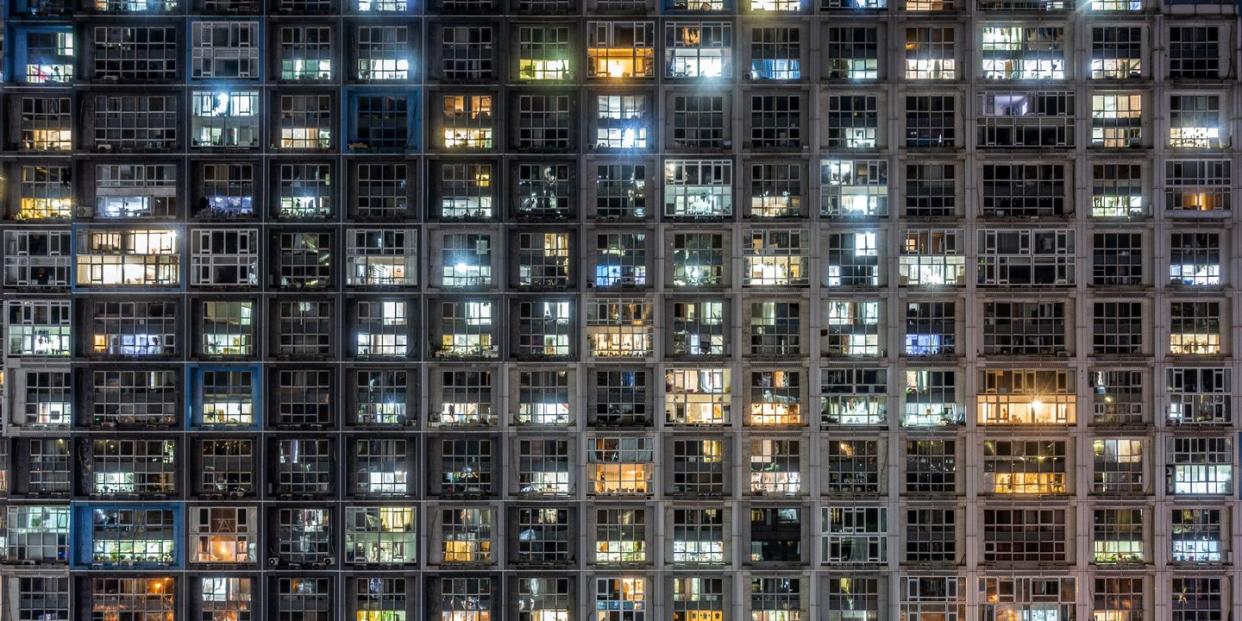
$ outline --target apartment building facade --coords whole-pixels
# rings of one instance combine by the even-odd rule
[[[1242,610],[1232,550],[1241,545],[1234,350],[1242,346],[1235,136],[1242,132],[1239,19],[1233,3],[1133,0],[378,0],[8,0],[3,6],[0,147],[3,379],[0,455],[0,619],[34,621],[1224,621]]]

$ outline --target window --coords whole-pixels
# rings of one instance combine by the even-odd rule
[[[600,220],[645,219],[647,215],[647,166],[642,164],[600,164],[596,166],[595,191],[595,218]]]
[[[1076,418],[1076,394],[1072,373],[1063,370],[1045,369],[981,369],[979,393],[977,404],[979,425],[1072,425]]]
[[[569,372],[561,370],[526,370],[518,372],[518,411],[514,421],[518,425],[542,425],[563,426],[573,423],[573,410]]]
[[[1175,148],[1218,149],[1226,147],[1228,133],[1221,119],[1221,99],[1220,95],[1204,94],[1174,94],[1169,96],[1169,129],[1168,146]]]
[[[1073,284],[1074,262],[1074,231],[1070,229],[1027,229],[1015,230],[993,229],[979,229],[979,262],[978,281],[981,286],[1064,286]]]
[[[617,577],[613,578],[595,578],[595,618],[599,621],[646,621],[647,603],[647,590],[646,579],[639,577]]]
[[[795,370],[774,370],[770,371],[755,371],[751,373],[748,417],[746,423],[753,426],[801,425],[804,421],[800,405],[802,398],[801,382],[802,372]]]
[[[14,583],[11,589],[11,607],[13,618],[24,620],[42,619],[48,621],[70,621],[70,603],[71,599],[70,580],[68,576],[23,576],[14,578]]]
[[[914,508],[906,510],[905,547],[905,563],[940,563],[957,564],[959,557],[957,546],[957,512],[951,508]]]
[[[985,355],[1040,355],[1045,356],[1062,354],[1068,351],[1066,339],[1066,302],[986,302],[984,306],[983,347]]]
[[[329,26],[283,26],[278,29],[279,45],[280,79],[288,81],[322,81],[331,80],[333,76],[332,60],[334,56],[332,30]]]
[[[102,151],[118,150],[149,151],[168,151],[174,149],[178,143],[178,129],[180,125],[178,118],[179,102],[176,96],[150,95],[126,95],[106,96],[100,95],[93,98],[94,114],[93,119],[95,148]]]
[[[829,26],[825,32],[825,71],[827,79],[836,80],[876,80],[879,76],[879,29],[874,27],[840,26]]]
[[[441,286],[451,288],[469,288],[490,286],[492,278],[491,253],[491,235],[481,234],[451,233],[442,237],[442,271]]]
[[[750,147],[760,149],[796,149],[803,145],[802,132],[802,97],[795,95],[751,95],[750,100]]]
[[[725,472],[728,467],[724,440],[715,439],[679,439],[671,441],[671,449],[669,495],[683,497],[697,497],[720,496],[724,493],[726,484]]]
[[[752,27],[751,32],[751,44],[750,53],[751,63],[749,77],[753,80],[796,81],[802,78],[801,47],[801,29],[794,27]],[[775,0],[781,3],[785,0]]]
[[[1170,238],[1170,282],[1175,285],[1192,286],[1218,286],[1221,281],[1221,239],[1218,233],[1196,232],[1192,233],[1171,233]]]
[[[335,527],[330,509],[277,508],[276,513],[276,541],[274,557],[282,564],[297,565],[327,566],[331,564],[333,531]]]
[[[433,333],[432,354],[437,357],[496,357],[499,352],[499,342],[495,337],[496,327],[493,321],[493,303],[489,300],[438,300],[440,323],[432,325]],[[438,339],[434,337],[438,331]]]
[[[1169,46],[1168,50],[1169,66],[1169,79],[1215,79],[1221,77],[1221,42],[1220,29],[1214,26],[1193,25],[1191,26],[1172,26],[1168,27]]]
[[[70,286],[71,253],[72,249],[70,231],[22,230],[7,230],[3,232],[4,272],[4,286],[23,289],[60,289]]]
[[[858,621],[878,621],[882,616],[886,606],[882,602],[881,579],[874,577],[839,577],[835,575],[829,575],[823,584],[822,597],[827,612],[825,621],[843,621],[847,619],[854,619]],[[878,2],[882,3],[886,0],[864,0],[868,2]],[[838,2],[843,0],[820,0],[824,2]]]
[[[1144,196],[1144,178],[1141,165],[1120,163],[1092,164],[1091,207],[1091,218],[1135,218],[1142,217],[1146,211]]]
[[[746,275],[744,283],[748,286],[803,286],[807,284],[808,258],[809,249],[804,238],[806,231],[798,229],[787,230],[771,229],[766,230],[752,229],[749,233],[750,241],[744,245],[744,256]]]
[[[201,461],[197,468],[197,483],[195,490],[197,494],[215,497],[228,495],[243,496],[255,493],[255,461],[256,449],[252,440],[241,439],[239,440],[199,440],[196,446]]]
[[[905,444],[906,461],[905,466],[905,494],[955,494],[957,490],[957,469],[956,440],[907,440]]]
[[[604,22],[594,21],[587,24],[588,37],[587,46],[588,59],[587,78],[651,78],[655,76],[655,31],[654,22]]]
[[[1075,94],[1067,91],[1015,91],[1001,92],[992,91],[979,94],[979,112],[976,129],[976,146],[983,148],[1066,148],[1074,146],[1074,124]]]
[[[285,438],[276,441],[276,466],[274,471],[277,496],[300,497],[326,496],[332,493],[336,474],[334,464],[335,455],[331,441],[327,439]],[[292,536],[281,541],[292,541]]]
[[[824,279],[824,285],[829,288],[840,287],[879,287],[881,266],[877,231],[858,231],[854,232],[828,233],[826,237],[827,262]]]
[[[1145,421],[1143,386],[1146,382],[1142,372],[1129,370],[1093,370],[1090,374],[1094,408],[1094,424],[1107,425],[1141,424]]]
[[[1094,439],[1092,446],[1093,460],[1093,481],[1092,492],[1097,494],[1116,495],[1142,495],[1146,490],[1143,440],[1139,439],[1123,438]]]
[[[1143,284],[1143,237],[1141,233],[1120,232],[1122,233],[1095,233],[1093,237],[1093,285],[1098,286],[1133,286]]]
[[[46,370],[37,367],[30,369],[17,368],[9,371],[10,392],[12,409],[7,412],[10,427],[18,429],[68,430],[73,421],[74,396],[72,374],[67,370]]]
[[[1220,563],[1226,559],[1226,542],[1221,510],[1212,508],[1189,508],[1187,509],[1172,509],[1170,518],[1170,536],[1171,542],[1170,559],[1172,563],[1183,564]]]
[[[568,233],[543,232],[518,232],[516,247],[517,279],[516,286],[526,288],[541,289],[564,288],[570,284],[570,239]]]
[[[274,579],[275,585],[275,604],[273,612],[278,618],[289,619],[299,619],[303,621],[327,621],[333,614],[333,597],[334,585],[330,577],[279,577]]]
[[[276,269],[279,286],[284,289],[317,289],[329,287],[332,277],[332,239],[330,233],[309,232],[278,233],[273,244],[276,248]]]
[[[797,164],[769,163],[759,163],[751,165],[750,200],[748,216],[754,218],[793,218],[806,216],[802,209],[803,167]]]
[[[1168,369],[1167,388],[1170,400],[1167,411],[1167,421],[1173,425],[1214,425],[1229,424],[1231,420],[1231,370],[1227,368],[1200,368],[1174,367]]]
[[[400,620],[405,618],[407,607],[412,603],[408,601],[415,593],[407,594],[407,579],[403,577],[358,577],[352,579],[353,585],[349,592],[353,599],[349,608],[353,613],[355,618],[367,618]],[[415,588],[410,590],[416,592]]]
[[[1069,491],[1067,475],[1067,441],[1021,440],[984,440],[983,445],[983,492],[988,494],[1027,495],[1065,494]]]
[[[540,81],[549,80],[566,80],[570,78],[570,30],[569,26],[547,25],[524,25],[518,27],[517,45],[518,59],[518,78],[522,80]]]
[[[7,335],[8,355],[12,357],[69,357],[71,352],[72,316],[69,302],[52,300],[23,300],[8,301]]]
[[[826,564],[877,564],[886,562],[888,529],[887,510],[881,507],[850,506],[846,507],[826,507],[822,509],[822,519],[823,528],[821,561]]]
[[[545,496],[565,496],[573,493],[571,446],[569,441],[561,439],[517,439],[517,493],[522,495]]]
[[[223,91],[219,92],[195,91],[191,95],[192,108],[191,129],[192,146],[199,148],[256,148],[259,144],[259,91]]]
[[[636,509],[606,508],[595,510],[595,562],[602,564],[632,564],[646,562],[646,509]]]
[[[938,26],[905,28],[905,78],[915,80],[957,80],[956,63],[956,29],[952,26]]]
[[[722,234],[714,233],[673,233],[673,266],[672,283],[674,287],[717,287],[725,284],[725,265],[724,238]]]
[[[902,249],[899,259],[899,284],[906,286],[932,287],[941,286],[959,286],[964,284],[966,258],[963,253],[963,242],[960,229],[912,229],[905,230]]]
[[[6,507],[5,521],[6,531],[4,559],[9,562],[37,564],[68,563],[70,543],[70,508],[66,505],[23,505],[11,504]]]
[[[952,96],[935,96],[923,95],[905,97],[906,115],[906,146],[911,148],[920,147],[929,147],[942,148],[954,146],[956,133],[956,99]]]
[[[587,337],[592,355],[601,358],[632,358],[649,356],[653,351],[653,308],[651,303],[643,299],[625,298],[594,299],[588,306]]]
[[[696,425],[719,426],[729,423],[731,395],[730,370],[721,368],[670,368],[665,371],[665,392],[666,396],[665,411],[667,425]]]
[[[1137,355],[1143,353],[1143,306],[1141,302],[1122,301],[1094,302],[1092,334],[1093,338],[1093,353],[1100,355]]]
[[[1167,160],[1166,165],[1166,183],[1165,198],[1166,208],[1172,216],[1189,216],[1199,212],[1206,215],[1231,213],[1231,162],[1227,160]]]
[[[354,373],[354,399],[352,411],[348,412],[347,419],[354,424],[362,426],[380,426],[409,424],[414,418],[409,406],[409,395],[411,388],[407,372],[402,370],[376,369],[374,370],[359,370]]]
[[[170,287],[180,284],[180,262],[176,231],[167,229],[104,229],[96,228],[79,231],[76,273],[78,285],[89,287],[127,286],[144,287]]]
[[[982,52],[981,67],[984,79],[1003,80],[1034,80],[1065,79],[1065,26],[1009,26],[983,25],[982,30]]]
[[[723,95],[713,94],[697,94],[693,95],[673,95],[671,103],[672,133],[669,147],[679,150],[725,149],[728,145],[729,129],[732,121],[726,108],[726,99]]]
[[[995,617],[1015,616],[1024,617],[1046,616],[1057,619],[1070,619],[1075,617],[1075,602],[1077,582],[1075,578],[1009,576],[979,578],[980,614]]]
[[[257,22],[230,21],[226,22],[199,21],[192,23],[191,77],[198,79],[257,79],[259,75],[259,26]]]
[[[534,565],[561,564],[573,561],[574,538],[573,517],[570,509],[551,507],[547,508],[520,507],[513,510],[516,524],[516,549],[513,553],[513,558],[517,563]],[[540,592],[526,593],[523,597],[537,596]]]
[[[726,562],[725,541],[726,518],[724,509],[673,508],[672,513],[672,564],[721,564]]]
[[[490,426],[496,423],[496,415],[493,411],[493,371],[484,370],[443,370],[440,375],[441,381],[441,392],[438,407],[433,403],[430,423],[442,425],[475,425]]]
[[[410,51],[409,32],[406,26],[358,26],[356,33],[356,79],[368,82],[398,80],[407,80],[410,76],[409,60]]]
[[[879,97],[874,95],[830,95],[826,97],[825,115],[824,146],[831,149],[873,149],[884,144],[885,140],[880,135],[880,126]]]
[[[905,166],[905,216],[911,218],[954,216],[957,211],[956,203],[957,191],[957,167],[951,163],[912,163]]]
[[[720,78],[733,75],[732,60],[733,26],[727,22],[700,22],[670,21],[665,24],[665,60],[664,77],[671,79]]]
[[[177,166],[169,164],[135,165],[120,164],[108,165],[102,164],[95,167],[95,203],[93,213],[94,217],[119,219],[126,218],[153,217],[167,218],[177,216]]]
[[[1143,509],[1119,508],[1093,510],[1092,555],[1093,562],[1106,564],[1125,563],[1143,563],[1145,558],[1144,514]]]
[[[570,149],[572,122],[570,95],[520,94],[517,98],[517,133],[515,145],[517,151],[563,151]]]
[[[566,163],[543,164],[527,163],[518,163],[517,168],[517,201],[515,217],[520,220],[549,220],[562,221],[574,215],[574,199],[577,187],[572,185],[571,166]]]
[[[493,76],[495,61],[495,32],[491,26],[447,26],[441,29],[442,44],[440,52],[442,77],[447,80],[485,80]]]
[[[439,218],[447,220],[466,220],[491,218],[493,214],[493,196],[492,192],[493,166],[489,163],[442,163],[439,170],[440,191],[438,204]]]
[[[1091,96],[1092,114],[1091,145],[1096,147],[1117,148],[1142,146],[1143,107],[1141,94],[1133,93],[1118,93],[1116,94],[1095,94]]]
[[[750,447],[748,460],[749,484],[749,493],[764,496],[792,496],[800,494],[803,488],[803,481],[801,461],[803,442],[796,439],[755,439],[750,441]]]
[[[532,577],[518,577],[517,582],[517,598],[521,603],[517,619],[521,621],[534,621],[540,619],[570,619],[576,611],[574,593],[577,590],[571,587],[577,583],[570,578]]]
[[[411,213],[408,191],[409,167],[403,163],[358,163],[354,168],[353,190],[354,189],[353,217],[357,219],[370,220],[399,220]],[[417,239],[411,237],[407,240],[413,241]]]
[[[350,149],[360,151],[396,151],[408,149],[412,145],[411,112],[415,105],[410,98],[403,95],[364,95],[355,94],[349,99],[352,109],[351,126],[349,137]]]
[[[74,79],[74,37],[72,29],[62,29],[55,27],[18,31],[18,36],[25,36],[25,52],[24,83],[34,85],[51,85],[72,83]]]
[[[883,217],[888,215],[888,162],[884,160],[852,160],[831,159],[821,161],[820,167],[821,185],[820,215],[837,218],[847,217]]]
[[[96,26],[93,30],[94,49],[92,56],[93,79],[121,83],[171,81],[177,78],[180,57],[178,53],[179,33],[177,28],[166,26],[126,26]]]
[[[1168,438],[1166,447],[1167,473],[1167,492],[1173,495],[1226,495],[1232,492],[1233,445],[1229,437],[1179,437]]]
[[[106,302],[94,301],[89,303],[91,327],[89,355],[114,358],[131,357],[167,357],[177,353],[177,305],[172,302],[144,301],[132,302]]]
[[[193,216],[197,218],[221,218],[226,219],[250,217],[254,215],[255,177],[255,165],[248,163],[220,163],[204,162],[199,166],[198,181],[198,198]]]
[[[153,615],[166,618],[178,614],[177,598],[171,595],[177,593],[176,577],[90,577],[88,583],[83,584],[83,592],[87,588],[84,584],[89,584],[90,593],[83,593],[88,604],[91,618],[113,615],[132,618]]]
[[[102,506],[91,512],[91,530],[86,536],[90,547],[83,551],[83,561],[97,567],[132,566],[174,566],[179,560],[179,544],[175,537],[180,527],[180,515],[171,508],[146,508],[111,506]]]
[[[279,164],[279,190],[278,217],[291,220],[324,219],[331,215],[334,207],[331,165],[326,163],[304,163],[300,164]]]
[[[68,166],[37,165],[37,166],[20,166],[20,196],[16,213],[9,214],[16,221],[67,220],[72,217],[74,201],[73,180],[73,171]]]
[[[407,495],[410,469],[407,444],[406,440],[376,439],[359,439],[353,441],[351,471],[353,479],[353,491],[359,495],[375,497],[381,496],[392,497]]]
[[[732,197],[733,163],[729,160],[667,160],[665,164],[664,183],[664,216],[668,218],[727,218],[733,215]]]
[[[196,507],[192,509],[190,526],[193,548],[190,561],[197,563],[228,564],[249,564],[257,562],[257,545],[260,526],[257,522],[257,509],[252,507],[230,507],[213,506],[209,507]]]
[[[880,442],[872,439],[852,439],[839,437],[834,441],[826,443],[825,470],[823,478],[826,493],[847,495],[858,494],[882,494],[881,473],[885,471],[880,449]]]
[[[332,96],[325,94],[281,94],[279,98],[279,105],[276,124],[279,129],[279,148],[291,150],[326,150],[333,146],[333,107]]]
[[[750,309],[750,355],[758,357],[784,357],[800,355],[803,338],[801,324],[801,303],[794,301],[771,301],[769,302],[752,302]]]
[[[1222,353],[1221,344],[1221,319],[1219,302],[1187,301],[1174,301],[1169,303],[1169,355],[1218,355]]]
[[[1057,508],[1036,509],[1032,508],[994,509],[985,507],[982,511],[983,537],[983,561],[987,563],[1065,563],[1068,558],[1066,538],[1067,534],[1066,510]]]
[[[72,99],[68,97],[40,96],[17,97],[21,111],[19,123],[20,149],[26,151],[70,151],[73,147],[73,132]]]
[[[1064,164],[984,164],[982,170],[982,194],[981,215],[985,217],[1002,218],[1026,218],[1060,216],[1069,215],[1073,209],[1066,206],[1066,169]]]
[[[346,286],[411,286],[417,284],[417,233],[413,230],[377,229],[349,229],[348,234],[346,276]]]
[[[644,495],[649,493],[654,466],[653,441],[651,437],[617,436],[596,436],[589,439],[588,452],[588,472],[592,481],[591,494],[597,496]],[[604,551],[597,549],[597,555]]]
[[[212,287],[253,286],[258,285],[259,252],[258,231],[253,229],[211,229],[191,229],[190,285]]]
[[[779,577],[751,577],[750,582],[750,612],[752,621],[806,621],[802,593],[802,578],[795,576],[791,577],[781,576]]]
[[[1141,78],[1143,74],[1143,28],[1136,26],[1099,26],[1091,28],[1091,79],[1102,80],[1129,79]]]
[[[438,482],[438,494],[447,497],[479,497],[491,494],[496,484],[495,476],[494,444],[491,439],[449,439],[445,438],[438,441],[439,457],[438,464],[439,470]]]
[[[643,232],[620,232],[618,233],[601,233],[596,236],[594,275],[590,283],[597,288],[621,288],[644,287],[648,284],[647,234]]]
[[[237,301],[207,300],[201,302],[199,307],[197,331],[200,337],[198,345],[198,354],[210,357],[246,357],[255,354],[254,301]]]
[[[563,300],[517,301],[516,348],[515,355],[524,358],[569,357],[573,349],[570,343],[576,319],[576,314],[572,301]]]
[[[634,426],[642,426],[650,423],[648,383],[649,374],[646,370],[621,368],[617,370],[592,370],[591,375],[594,379],[594,390],[590,393],[591,405],[589,425],[593,427]]]
[[[959,403],[957,395],[956,371],[940,369],[906,370],[905,385],[905,402],[902,415],[902,425],[908,427],[934,427],[963,424],[964,404]]]
[[[493,561],[493,540],[494,510],[490,508],[445,508],[440,510],[440,561],[445,564],[468,564],[489,563]]]
[[[276,396],[274,419],[275,426],[285,428],[326,428],[334,421],[335,404],[332,397],[336,388],[333,371],[325,369],[301,369],[291,370],[281,369],[276,371],[274,392]]]
[[[904,355],[912,357],[947,356],[956,354],[956,311],[954,302],[932,302],[910,302],[906,304],[906,323],[904,341]]]
[[[1175,621],[1196,621],[1222,618],[1226,613],[1222,579],[1218,577],[1175,577],[1170,579],[1170,620]]]
[[[862,301],[829,299],[824,302],[823,356],[857,357],[862,356],[872,357],[881,355],[884,350],[881,340],[881,302],[868,300]]]
[[[821,424],[860,426],[885,424],[888,410],[887,389],[887,370],[882,368],[849,368],[821,368],[821,397],[822,403]]]
[[[1095,577],[1092,601],[1092,612],[1093,618],[1112,621],[1140,621],[1145,614],[1144,597],[1144,579],[1140,577],[1113,577]]]

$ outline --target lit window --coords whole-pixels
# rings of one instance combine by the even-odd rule
[[[356,68],[356,78],[362,81],[377,81],[408,80],[410,73],[409,29],[404,26],[361,26],[357,28],[355,40]]]
[[[676,564],[724,564],[726,556],[725,550],[726,512],[722,509],[687,509],[672,509],[672,562]],[[709,615],[705,618],[713,618]]]
[[[1117,148],[1138,146],[1142,144],[1143,107],[1141,94],[1108,94],[1104,95],[1092,95],[1092,123],[1091,146]]]
[[[697,425],[720,426],[729,423],[731,395],[730,374],[729,369],[709,368],[671,368],[665,371],[666,421],[672,425]]]
[[[673,79],[684,78],[719,78],[732,75],[733,70],[731,64],[733,36],[732,24],[725,22],[668,22],[665,26],[665,77]],[[701,5],[700,0],[693,0],[696,7]]]
[[[881,355],[884,351],[881,335],[881,305],[880,301],[864,300],[860,301],[828,299],[824,301],[824,326],[823,351],[826,356],[861,357],[872,357]]]
[[[1207,287],[1221,285],[1221,266],[1222,258],[1221,237],[1220,233],[1204,232],[1170,233],[1170,243],[1169,276],[1170,284],[1195,287]]]
[[[1093,510],[1092,560],[1096,563],[1142,563],[1146,558],[1143,509],[1117,508],[1118,509],[1097,509]]]
[[[491,149],[493,145],[493,97],[489,95],[446,95],[442,97],[443,107],[443,147],[447,149]],[[446,169],[454,165],[446,165]]]
[[[983,77],[987,79],[1020,80],[1032,80],[1065,79],[1065,28],[1061,26],[983,26],[982,31],[982,65]]]
[[[888,162],[884,160],[823,160],[820,165],[821,177],[821,215],[832,217],[882,217],[888,215]]]
[[[1166,451],[1167,469],[1167,492],[1173,495],[1227,495],[1232,493],[1233,447],[1232,439],[1228,437],[1173,437],[1167,439]]]
[[[985,440],[983,444],[983,492],[992,494],[1023,495],[1066,494],[1068,490],[1067,471],[1067,443],[1063,441],[1019,440]]]
[[[1184,564],[1219,563],[1226,559],[1227,539],[1222,519],[1224,511],[1213,508],[1190,508],[1186,509],[1172,509],[1171,514],[1170,559],[1173,563]]]
[[[821,398],[822,402],[821,423],[827,425],[867,426],[886,424],[888,413],[887,382],[888,372],[882,368],[851,368],[821,368]]]
[[[1169,96],[1169,125],[1168,146],[1175,148],[1218,149],[1227,147],[1228,133],[1224,128],[1221,115],[1222,99],[1219,95],[1205,94],[1175,94]]]
[[[1091,206],[1091,218],[1136,218],[1145,215],[1144,180],[1142,166],[1138,164],[1116,163],[1092,165]]]
[[[257,520],[258,510],[252,507],[195,507],[193,511],[190,526],[194,549],[191,555],[191,562],[229,564],[257,562],[258,533],[260,528]]]
[[[1092,446],[1093,460],[1092,493],[1111,495],[1142,494],[1146,492],[1143,439],[1130,438],[1108,438],[1094,440]]]
[[[210,92],[194,91],[191,96],[192,107],[191,130],[192,147],[201,148],[253,148],[259,146],[259,123],[260,113],[258,91],[230,91]]]
[[[1171,216],[1216,215],[1228,215],[1231,211],[1232,195],[1231,182],[1231,160],[1167,160],[1166,165],[1165,207]]]
[[[1221,306],[1219,302],[1187,301],[1175,301],[1169,303],[1169,339],[1168,352],[1172,355],[1219,355],[1222,351],[1222,335],[1220,310]]]
[[[802,389],[802,372],[797,370],[772,370],[750,372],[750,392],[748,406],[747,424],[753,426],[783,426],[800,425],[804,422],[801,405],[804,396]]]
[[[226,301],[203,301],[201,305],[198,330],[201,338],[199,345],[201,354],[214,357],[234,357],[249,356],[254,353],[254,317],[255,303],[251,301],[234,302]]]
[[[732,196],[733,162],[729,160],[670,160],[665,162],[664,216],[672,218],[723,218],[731,216],[733,212]]]
[[[1135,26],[1107,26],[1091,28],[1091,79],[1128,79],[1141,78],[1143,74],[1143,28]]]
[[[590,493],[597,496],[630,495],[644,495],[649,493],[654,465],[653,440],[649,437],[615,436],[597,436],[589,440],[588,459],[589,464],[588,471],[591,482]],[[612,562],[624,562],[628,555],[624,550],[626,545],[615,551],[620,556]],[[603,552],[597,545],[597,556]],[[630,549],[629,555],[638,550]]]
[[[927,80],[953,80],[957,79],[956,66],[956,29],[951,26],[923,27],[907,28],[905,32],[906,39],[905,48],[905,75],[906,79]]]
[[[749,490],[751,494],[761,495],[788,496],[801,494],[803,487],[801,460],[803,442],[796,439],[764,439],[762,440],[751,440],[748,460],[749,480]]]
[[[902,416],[902,426],[907,427],[937,427],[963,424],[965,405],[959,402],[957,388],[957,374],[954,370],[928,369],[906,371],[905,380],[905,400]]]
[[[595,147],[602,149],[646,149],[648,145],[648,125],[650,118],[646,97],[642,95],[600,95],[595,98],[597,107]]]
[[[175,286],[180,283],[180,262],[176,231],[151,229],[91,229],[80,233],[76,268],[77,284],[83,286],[113,286],[160,287]]]
[[[590,304],[586,328],[590,349],[593,356],[604,358],[623,358],[644,357],[650,355],[653,349],[653,320],[651,303],[642,299],[620,298],[597,299]]]
[[[495,521],[494,508],[445,508],[440,511],[440,561],[445,564],[466,564],[489,563],[493,560],[493,529]]]
[[[492,278],[491,251],[491,239],[488,234],[446,234],[442,240],[441,262],[442,268],[441,286],[455,288],[473,288],[490,286]]]
[[[519,26],[517,39],[518,67],[518,79],[535,81],[552,80],[565,80],[570,78],[570,28],[565,26],[547,25],[549,26]]]
[[[750,78],[754,80],[800,80],[802,76],[801,49],[801,30],[795,27],[752,27],[751,32],[751,56]]]
[[[829,80],[876,80],[880,74],[880,62],[879,31],[878,27],[854,26],[829,26],[825,32],[825,74]]]
[[[639,577],[617,577],[613,578],[595,578],[594,621],[612,621],[616,619],[624,619],[632,621],[647,621],[647,590],[646,579]]]
[[[1065,371],[1047,370],[1001,370],[981,370],[979,394],[977,401],[978,417],[976,422],[980,425],[1072,425],[1076,419],[1076,396],[1072,374]]]
[[[57,29],[39,30],[32,30],[24,32],[26,40],[26,65],[24,69],[24,81],[28,84],[68,84],[74,80],[74,36],[72,31],[61,31]]]
[[[746,286],[802,286],[807,284],[808,260],[808,250],[805,239],[806,231],[797,229],[791,230],[756,230],[749,231],[750,242],[744,246],[745,282]]]
[[[588,35],[588,78],[649,78],[655,76],[655,30],[653,22],[590,22],[587,27]]]
[[[71,168],[64,166],[24,166],[20,167],[20,196],[18,209],[14,217],[20,221],[49,220],[67,220],[72,217],[75,201],[73,195],[73,174]]]

